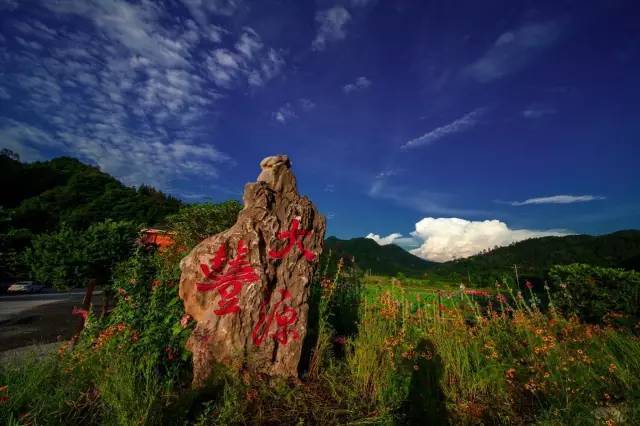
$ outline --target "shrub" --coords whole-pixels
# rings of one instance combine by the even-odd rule
[[[634,325],[640,318],[640,273],[621,269],[608,268],[579,264],[573,264],[564,266],[555,266],[550,270],[549,275],[552,284],[551,289],[554,301],[566,313],[575,314],[585,321],[599,323],[615,320],[624,322],[628,325]]]

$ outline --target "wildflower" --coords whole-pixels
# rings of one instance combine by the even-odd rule
[[[419,370],[419,366],[416,364],[414,364],[413,368],[416,372],[417,371]]]
[[[344,345],[346,342],[346,337],[344,336],[336,336],[334,340],[334,344],[335,343],[339,345]]]
[[[502,294],[498,294],[496,297],[497,300],[501,303],[506,304],[507,302],[508,301],[506,296]]]
[[[610,373],[614,373],[617,367],[614,363],[611,363],[608,369],[608,370]]]
[[[257,399],[258,398],[258,394],[257,390],[252,388],[247,390],[245,395],[245,399],[248,401],[253,401]]]
[[[515,378],[516,369],[515,368],[511,368],[507,370],[506,374],[505,374],[507,378],[511,380]]]
[[[152,282],[152,287],[155,288],[161,285],[161,281],[158,279],[154,279]]]
[[[8,395],[4,395],[0,396],[0,404],[7,402],[9,399]],[[8,394],[8,385],[5,385],[0,387],[0,393],[4,393]]]
[[[121,287],[117,289],[117,290],[120,295],[120,296],[124,296],[126,295],[126,291],[122,288]]]
[[[72,316],[78,316],[82,317],[84,323],[86,321],[88,317],[88,311],[84,309],[80,309],[74,306],[72,310]]]
[[[460,290],[464,291],[465,289],[466,288],[464,284],[460,284]]]
[[[168,346],[166,347],[165,348],[165,352],[169,361],[173,361],[176,357],[176,355],[175,351],[172,347]]]
[[[616,422],[612,419],[607,419],[605,423],[606,426],[615,426],[616,424]]]
[[[566,287],[568,286],[564,283],[560,283],[560,287],[564,289],[568,288]]]
[[[531,282],[527,280],[525,283],[526,287],[530,290],[534,288],[533,282],[532,284]]]
[[[135,285],[137,282],[136,278],[131,278],[130,280],[130,284]]]
[[[181,317],[180,324],[182,328],[186,328],[188,324],[191,320],[192,319],[191,315],[187,314],[185,314]]]
[[[550,373],[549,372],[545,372],[543,375],[544,378],[546,378],[550,377]]]

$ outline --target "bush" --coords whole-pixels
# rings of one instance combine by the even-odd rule
[[[629,325],[634,325],[640,318],[640,273],[621,269],[607,268],[581,264],[573,264],[564,266],[555,266],[550,270],[549,275],[552,284],[551,291],[558,308],[562,309],[565,313],[576,314],[583,320],[593,323],[599,323],[613,321],[623,322]]]

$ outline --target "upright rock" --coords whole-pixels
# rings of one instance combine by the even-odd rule
[[[186,346],[193,354],[194,386],[201,386],[210,375],[215,361],[236,368],[246,368],[252,371],[281,376],[296,376],[301,354],[302,342],[307,330],[308,308],[311,282],[316,264],[322,250],[326,227],[325,220],[308,198],[299,195],[289,159],[284,154],[265,158],[260,164],[262,170],[256,182],[247,184],[244,193],[244,208],[239,215],[237,221],[230,229],[202,241],[181,262],[180,296],[184,302],[185,312],[198,322]]]

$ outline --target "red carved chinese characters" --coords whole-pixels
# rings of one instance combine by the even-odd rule
[[[266,337],[270,336],[282,344],[288,344],[290,337],[294,340],[299,340],[299,333],[295,329],[291,327],[297,320],[297,313],[292,307],[285,305],[281,312],[278,311],[280,307],[287,299],[291,298],[290,292],[285,289],[280,289],[281,299],[272,309],[267,317],[265,303],[262,304],[259,320],[254,327],[252,331],[252,335],[253,341],[256,346],[260,346]],[[269,331],[275,318],[277,329],[275,333],[269,335]]]
[[[295,217],[292,221],[291,228],[287,231],[277,233],[278,239],[287,240],[287,245],[281,250],[269,250],[269,257],[280,259],[287,255],[290,252],[294,245],[296,245],[300,251],[308,261],[313,261],[316,256],[313,252],[307,249],[303,245],[303,241],[304,237],[311,234],[311,231],[299,230],[300,221],[300,217]]]
[[[204,276],[205,276],[206,282],[196,284],[197,290],[203,292],[217,290],[222,299],[218,302],[219,309],[213,310],[215,314],[220,316],[241,311],[238,305],[239,297],[243,284],[247,284],[255,282],[259,280],[259,276],[257,275],[247,259],[248,250],[243,240],[239,240],[237,247],[237,252],[235,257],[227,262],[226,249],[224,245],[221,246],[210,261],[209,265],[203,264],[199,265]],[[225,272],[225,263],[227,263],[227,267]]]

